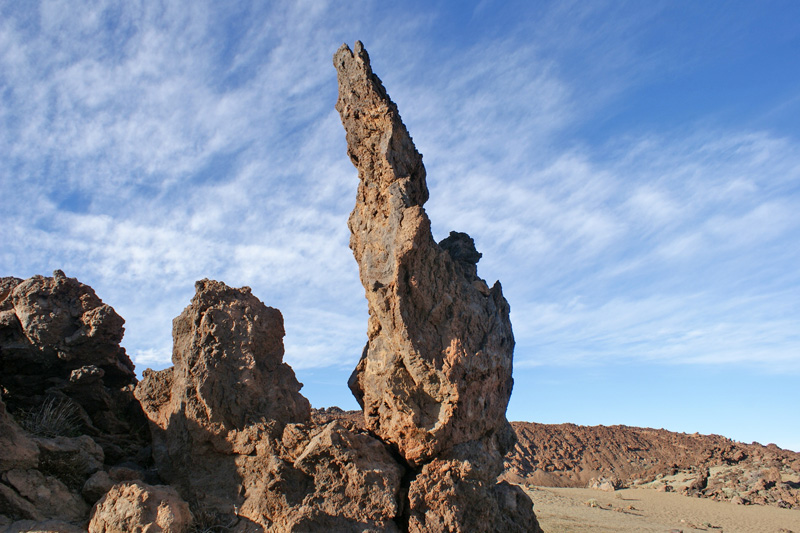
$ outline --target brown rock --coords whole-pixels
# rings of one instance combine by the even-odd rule
[[[505,414],[513,382],[511,375],[514,341],[509,318],[509,308],[498,282],[490,289],[477,277],[475,264],[480,257],[468,235],[454,233],[439,246],[433,239],[423,205],[428,198],[425,169],[394,104],[371,69],[368,55],[359,41],[353,52],[344,44],[334,56],[339,85],[338,109],[347,135],[349,157],[358,170],[360,180],[355,207],[349,219],[350,245],[359,267],[369,306],[368,342],[349,385],[363,407],[367,428],[394,445],[412,466],[418,466],[460,444],[475,440],[485,441],[498,461],[514,442]]]
[[[494,532],[541,532],[529,497],[518,486],[486,480],[481,470],[474,468],[470,461],[446,460],[437,459],[424,466],[411,484],[409,490],[410,513],[408,531],[414,533],[465,532],[487,533]]]
[[[88,478],[81,489],[81,493],[85,501],[86,501],[93,505],[95,503],[105,495],[115,484],[107,472],[103,471],[98,471]]]
[[[12,487],[23,497],[33,504],[40,514],[45,517],[69,521],[78,521],[84,519],[88,510],[86,503],[78,496],[70,491],[68,487],[58,479],[52,476],[46,476],[36,469],[20,470],[14,469],[3,474],[3,481]]]
[[[340,531],[344,532],[379,531],[398,531],[393,519],[399,514],[398,498],[402,471],[383,444],[366,433],[351,431],[338,422],[334,421],[323,427],[310,427],[306,425],[287,425],[281,442],[271,454],[261,452],[258,458],[240,463],[246,498],[238,513],[242,517],[246,517],[270,531]]]
[[[272,435],[279,435],[285,423],[307,421],[310,417],[310,404],[299,392],[301,386],[290,367],[283,362],[283,318],[277,309],[267,307],[252,294],[249,288],[233,289],[222,283],[205,279],[196,284],[196,294],[191,303],[173,323],[173,367],[159,372],[146,370],[134,393],[151,422],[155,462],[162,477],[186,490],[195,485],[204,486],[218,484],[217,480],[197,476],[207,468],[201,457],[220,453],[229,454],[234,451],[228,436],[258,421],[267,421]]]
[[[52,277],[35,276],[25,281],[14,278],[1,278],[0,283],[0,379],[9,411],[30,423],[25,425],[28,430],[44,436],[90,434],[103,446],[110,461],[116,461],[133,454],[148,436],[136,429],[145,426],[141,410],[132,395],[132,387],[136,382],[133,365],[120,344],[124,331],[124,320],[109,306],[101,301],[91,288],[57,270]],[[50,423],[59,410],[68,414],[71,423],[53,427]]]
[[[21,519],[42,520],[46,518],[32,503],[21,496],[12,488],[4,483],[0,482],[0,515],[9,517],[12,519]]]
[[[39,450],[35,442],[27,436],[7,412],[2,399],[0,399],[0,451],[0,473],[16,468],[23,469],[34,468],[38,465],[39,455]]]
[[[152,424],[154,458],[161,476],[175,486],[187,500],[196,502],[203,523],[246,530],[293,531],[394,531],[394,517],[399,514],[398,499],[402,470],[383,443],[366,433],[334,421],[318,426],[310,421],[310,408],[290,367],[283,362],[283,322],[279,311],[265,306],[246,289],[233,289],[214,281],[204,280],[197,283],[197,293],[189,307],[174,322],[174,367],[158,372],[147,370],[135,392]]]
[[[140,482],[130,482],[116,485],[94,506],[88,529],[89,533],[114,533],[147,532],[182,533],[188,530],[192,522],[192,515],[187,504],[172,487],[164,486],[153,486]]]
[[[124,320],[109,306],[101,301],[90,287],[82,284],[73,278],[67,278],[62,271],[56,270],[52,278],[36,276],[15,285],[9,296],[22,334],[30,347],[38,351],[37,363],[46,368],[61,366],[74,369],[87,364],[99,366],[118,379],[133,379],[133,365],[119,344],[122,338]],[[33,361],[28,360],[22,362],[31,365]],[[9,307],[9,302],[5,302],[2,307]]]

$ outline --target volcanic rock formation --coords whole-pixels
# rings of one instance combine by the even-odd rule
[[[69,406],[79,420],[82,432],[94,435],[111,460],[118,460],[131,453],[142,442],[129,438],[144,421],[141,412],[131,393],[136,381],[133,364],[120,344],[124,331],[124,321],[113,309],[99,299],[91,288],[57,270],[52,277],[35,276],[25,281],[12,277],[0,278],[0,384],[5,388],[3,396],[11,412],[41,408],[45,400]]]
[[[383,443],[363,431],[352,431],[336,420],[319,426],[311,423],[309,402],[298,392],[301,387],[290,367],[283,362],[283,318],[278,310],[266,306],[246,288],[235,289],[217,281],[203,280],[196,284],[197,292],[190,305],[173,323],[173,367],[160,371],[147,370],[135,393],[151,422],[154,456],[160,475],[206,515],[208,523],[236,531],[398,531],[394,519],[399,514],[398,497],[402,470]]]
[[[26,280],[10,277],[0,279],[0,474],[0,529],[27,531],[33,526],[60,531],[75,530],[68,522],[80,523],[86,519],[92,504],[113,484],[111,477],[148,477],[149,436],[144,416],[132,392],[136,382],[132,363],[119,343],[123,334],[123,319],[109,306],[101,301],[91,288],[57,270],[52,278],[36,276]],[[109,481],[99,490],[97,481],[102,479]]]
[[[477,276],[476,263],[481,256],[468,235],[454,232],[438,245],[433,239],[428,218],[422,206],[428,199],[425,168],[410,136],[379,78],[372,72],[369,57],[359,41],[352,52],[345,44],[333,56],[338,75],[339,95],[336,107],[346,131],[349,157],[358,170],[359,182],[356,205],[349,219],[350,244],[359,268],[369,307],[368,340],[349,384],[364,411],[366,427],[395,448],[414,472],[409,488],[408,528],[412,531],[537,531],[530,500],[519,489],[495,482],[502,469],[502,458],[515,441],[505,414],[512,387],[512,361],[514,342],[507,304],[498,281],[491,288]]]
[[[479,255],[470,236],[455,232],[437,245],[423,207],[428,195],[422,160],[359,42],[354,53],[345,45],[335,55],[340,94],[337,107],[347,132],[348,152],[359,172],[358,201],[349,221],[351,241],[369,303],[368,343],[349,384],[365,411],[358,424],[336,409],[312,411],[291,368],[284,361],[282,314],[266,306],[245,287],[238,289],[207,279],[198,282],[192,303],[173,321],[173,367],[158,371],[146,370],[139,384],[121,342],[124,321],[88,287],[56,270],[53,278],[0,278],[0,529],[104,532],[133,530],[182,532],[188,530],[247,532],[539,532],[530,499],[521,488],[498,480],[504,457],[515,441],[505,413],[513,383],[511,375],[514,342],[507,303],[498,282],[491,288],[476,274]]]

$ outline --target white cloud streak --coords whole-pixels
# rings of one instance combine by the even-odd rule
[[[631,86],[658,74],[659,54],[638,55],[633,18],[608,19],[597,32],[565,31],[571,20],[594,21],[599,12],[575,4],[545,9],[535,33],[521,22],[501,36],[479,36],[470,46],[431,52],[429,32],[437,32],[437,16],[385,14],[369,3],[360,18],[334,3],[225,4],[96,3],[78,8],[70,2],[45,2],[26,15],[9,10],[0,22],[0,184],[3,192],[2,275],[27,276],[59,268],[91,285],[128,320],[125,343],[139,366],[169,364],[171,319],[189,302],[195,280],[208,277],[252,287],[256,296],[285,313],[287,360],[300,369],[354,366],[364,340],[366,306],[348,244],[347,220],[357,180],[345,153],[344,135],[333,107],[336,85],[330,57],[343,39],[363,38],[390,94],[394,97],[427,164],[432,200],[427,204],[437,239],[452,229],[470,232],[484,256],[479,271],[490,280],[501,279],[512,306],[519,366],[634,360],[800,367],[799,251],[791,245],[800,225],[800,159],[797,140],[766,131],[693,125],[694,131],[633,132],[598,144],[568,136]],[[588,48],[598,64],[583,72],[572,72],[563,59]]]

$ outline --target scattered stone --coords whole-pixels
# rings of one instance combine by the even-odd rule
[[[124,533],[142,531],[157,533],[182,533],[188,531],[192,521],[192,515],[187,504],[174,489],[168,486],[152,486],[139,482],[130,482],[116,485],[94,506],[88,528],[89,533]]]
[[[620,486],[617,480],[610,479],[603,477],[597,478],[599,479],[592,478],[588,484],[588,488],[609,492],[614,492]]]

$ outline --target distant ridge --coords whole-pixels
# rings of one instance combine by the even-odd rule
[[[544,424],[529,422],[511,422],[519,441],[506,457],[504,479],[513,483],[553,487],[593,487],[609,489],[636,486],[743,504],[771,505],[787,508],[800,509],[800,453],[781,449],[775,445],[745,444],[717,435],[686,434],[657,429],[623,426],[581,426],[573,424]],[[364,421],[360,411],[346,411],[334,407],[312,410],[314,418],[346,420],[358,425]]]

